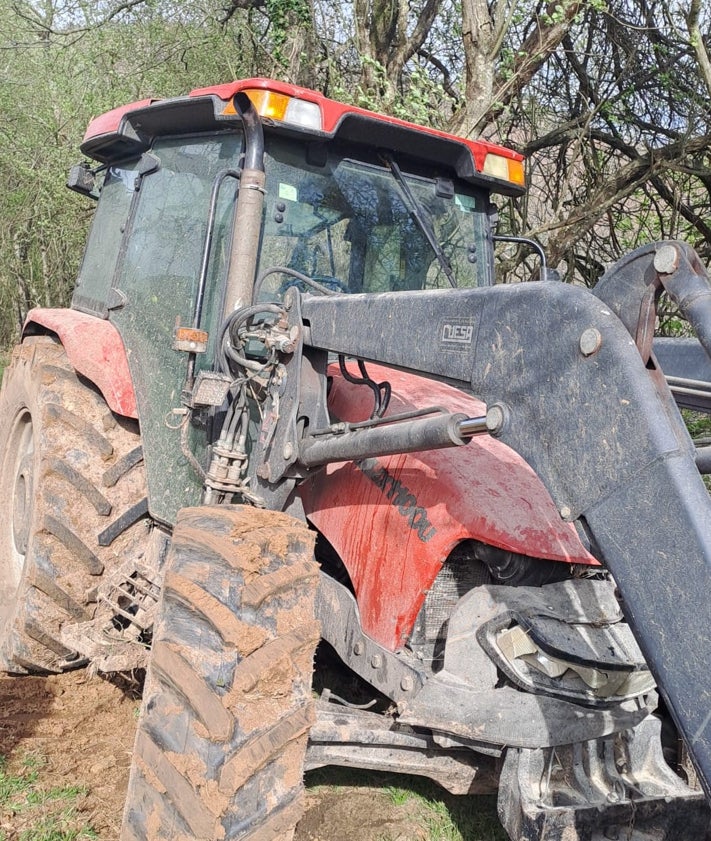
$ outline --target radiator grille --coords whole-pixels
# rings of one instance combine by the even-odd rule
[[[434,652],[440,649],[446,637],[449,617],[460,598],[475,587],[492,583],[492,577],[487,567],[475,556],[475,544],[459,544],[448,558],[427,594],[414,629],[411,643],[414,648],[424,649]]]

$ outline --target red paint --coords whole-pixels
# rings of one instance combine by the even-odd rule
[[[65,349],[70,362],[76,371],[93,383],[101,392],[111,410],[120,415],[138,419],[135,396],[124,345],[115,326],[105,320],[69,309],[54,309],[38,308],[29,311],[24,327],[24,333],[32,332],[31,326],[36,325],[56,333]]]
[[[145,107],[150,105],[157,100],[153,99],[145,99],[130,104],[118,107],[101,115],[90,122],[84,136],[83,143],[91,139],[102,136],[107,136],[118,132],[122,119],[125,115],[131,112]]]
[[[333,134],[346,115],[359,115],[391,124],[415,130],[419,132],[464,144],[472,151],[478,171],[482,171],[486,155],[489,151],[514,160],[523,161],[523,156],[515,151],[481,140],[475,141],[449,134],[432,128],[420,126],[403,120],[369,111],[365,109],[331,100],[318,92],[290,84],[262,78],[254,78],[190,91],[190,96],[201,96],[214,95],[225,101],[229,101],[239,92],[255,88],[268,90],[314,103],[320,107],[323,129],[327,134]]]
[[[366,473],[353,463],[333,464],[304,484],[302,495],[309,519],[333,545],[348,569],[357,595],[364,631],[391,651],[400,648],[413,625],[426,593],[450,552],[462,540],[475,539],[518,553],[570,563],[594,564],[598,562],[582,546],[572,525],[562,521],[547,491],[529,465],[504,444],[484,435],[461,447],[376,459]],[[389,414],[434,405],[474,417],[484,415],[484,404],[452,387],[371,364],[367,368],[375,380],[388,380],[394,389]],[[373,405],[369,390],[347,383],[334,366],[330,372],[334,378],[328,404],[333,417],[352,422],[367,418]]]
[[[282,82],[260,78],[253,78],[192,90],[189,97],[215,96],[227,102],[240,92],[251,89],[265,89],[315,103],[319,106],[322,115],[324,132],[328,134],[335,133],[342,120],[348,115],[358,115],[414,130],[421,133],[442,138],[465,146],[471,151],[478,171],[482,171],[485,157],[489,152],[521,162],[524,156],[514,151],[483,140],[471,140],[446,133],[432,128],[424,127],[405,121],[332,100],[315,91]],[[97,137],[118,132],[123,118],[130,112],[148,107],[159,100],[147,99],[117,108],[93,120],[86,131],[84,143]]]
[[[369,460],[359,466],[349,462],[328,466],[301,487],[307,516],[334,546],[348,569],[357,594],[364,631],[392,651],[400,648],[411,629],[426,593],[453,547],[464,539],[476,539],[512,551],[568,563],[595,564],[595,559],[582,547],[572,525],[562,522],[551,498],[531,468],[513,451],[489,436],[479,436],[463,447]],[[25,333],[35,325],[58,334],[75,369],[99,388],[112,411],[137,420],[136,402],[124,347],[117,330],[110,322],[69,309],[33,309],[26,318]],[[388,379],[393,388],[390,413],[436,405],[474,417],[484,414],[484,404],[448,386],[371,364],[368,369],[376,380]],[[367,390],[344,381],[335,366],[328,406],[334,417],[353,422],[369,417],[373,398]]]

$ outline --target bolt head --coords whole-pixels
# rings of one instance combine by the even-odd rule
[[[588,357],[594,354],[600,349],[602,342],[602,334],[595,328],[588,328],[581,334],[579,344],[580,350],[583,356]]]
[[[654,260],[654,269],[660,274],[671,274],[678,268],[679,262],[679,254],[677,248],[673,245],[664,245],[655,253]]]

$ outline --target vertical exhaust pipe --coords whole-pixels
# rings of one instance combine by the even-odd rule
[[[223,320],[236,309],[251,304],[258,256],[265,191],[264,140],[262,123],[259,115],[246,94],[238,92],[233,99],[234,106],[242,121],[245,139],[244,165],[240,177],[240,184],[230,246],[229,265],[224,298]]]

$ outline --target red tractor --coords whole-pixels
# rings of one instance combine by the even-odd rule
[[[593,291],[551,281],[495,286],[496,194],[519,196],[525,183],[522,156],[487,142],[467,140],[329,100],[311,90],[252,78],[193,92],[184,98],[133,103],[92,121],[81,148],[90,162],[73,168],[68,186],[98,202],[71,309],[33,309],[4,378],[0,400],[2,664],[9,673],[58,672],[88,664],[102,673],[148,667],[122,839],[290,839],[301,812],[303,770],[332,764],[424,774],[457,794],[499,791],[499,815],[512,840],[700,839],[710,815],[695,774],[708,795],[711,779],[711,504],[702,477],[710,459],[690,439],[676,404],[709,411],[710,285],[695,253],[680,242],[663,242],[638,250],[612,268]],[[699,337],[663,346],[653,342],[656,300],[666,291]]]

